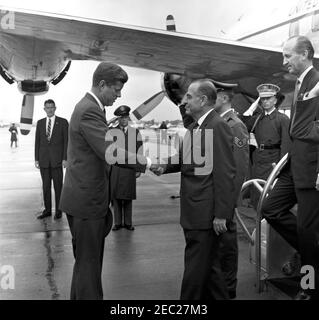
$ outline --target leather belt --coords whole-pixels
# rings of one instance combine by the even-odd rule
[[[260,144],[258,149],[260,150],[271,149],[280,149],[281,144],[280,146],[280,144],[276,144],[270,145]]]

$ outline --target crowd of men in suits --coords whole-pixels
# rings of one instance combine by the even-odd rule
[[[192,81],[183,99],[180,110],[187,132],[180,152],[166,159],[165,163],[156,163],[141,153],[127,147],[127,142],[115,145],[113,138],[105,139],[109,132],[104,108],[114,104],[128,78],[127,73],[118,65],[102,62],[94,72],[91,90],[75,106],[69,125],[65,119],[53,116],[56,108],[54,100],[47,100],[44,107],[48,116],[37,123],[35,153],[36,167],[40,168],[45,206],[45,211],[38,217],[41,219],[51,215],[51,179],[56,192],[56,219],[61,218],[61,212],[66,213],[72,236],[73,251],[75,260],[71,288],[71,299],[103,299],[103,294],[101,278],[105,238],[113,226],[113,218],[110,209],[110,199],[117,199],[114,231],[122,226],[122,206],[127,206],[122,194],[114,197],[114,175],[120,183],[119,172],[136,177],[136,172],[144,172],[147,168],[157,175],[181,172],[180,211],[180,221],[185,237],[185,261],[180,299],[197,300],[227,299],[236,297],[238,258],[237,231],[234,214],[241,186],[248,176],[249,156],[249,132],[232,107],[233,90],[228,86],[216,86],[209,78]],[[289,38],[283,48],[283,63],[290,73],[298,76],[290,119],[277,111],[280,88],[273,84],[263,84],[257,87],[263,111],[256,114],[252,108],[242,117],[250,132],[254,131],[259,145],[252,158],[257,171],[259,163],[266,164],[261,175],[267,177],[272,167],[288,151],[289,159],[276,184],[262,207],[262,213],[269,223],[300,253],[302,265],[312,265],[315,271],[316,287],[297,294],[299,299],[318,299],[319,281],[319,96],[316,85],[319,80],[319,74],[312,64],[314,52],[311,42],[304,36]],[[131,210],[124,218],[124,226],[132,231]],[[297,218],[289,211],[298,202]],[[117,113],[125,116],[129,110],[124,106]],[[62,188],[62,166],[66,167],[65,181]],[[203,159],[195,155],[204,155]]]

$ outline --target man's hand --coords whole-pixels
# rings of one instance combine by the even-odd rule
[[[318,172],[316,183],[316,190],[319,191],[319,174]]]
[[[63,168],[67,168],[67,161],[65,160],[63,160],[62,163]]]
[[[227,231],[226,223],[226,219],[222,219],[218,218],[215,217],[213,222],[213,226],[214,230],[217,235],[221,234]]]
[[[35,161],[35,166],[38,170],[39,168],[40,170],[39,161]]]
[[[136,178],[139,178],[141,176],[141,172],[136,172]]]
[[[150,168],[151,171],[158,176],[162,175],[165,171],[165,167],[163,165],[157,164],[152,164]]]

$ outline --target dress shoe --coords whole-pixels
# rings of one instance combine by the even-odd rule
[[[114,228],[113,226],[112,231],[116,231],[121,229],[122,227],[122,225],[114,225]]]
[[[63,212],[59,211],[55,213],[54,218],[55,220],[63,218],[62,217],[62,213]]]
[[[131,225],[124,225],[124,227],[128,230],[133,231],[136,229]]]
[[[231,299],[235,299],[236,297],[236,291],[234,290],[230,290],[228,291],[229,295],[230,300]]]
[[[37,219],[43,219],[52,215],[51,212],[48,212],[44,210],[41,215],[38,216]]]
[[[300,290],[294,298],[294,300],[311,300],[311,296],[304,291],[302,290]]]

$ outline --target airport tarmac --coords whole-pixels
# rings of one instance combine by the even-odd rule
[[[52,217],[37,221],[36,216],[42,212],[43,208],[40,172],[34,167],[34,127],[28,136],[19,135],[18,148],[10,149],[10,135],[7,128],[0,128],[0,271],[6,266],[12,266],[14,270],[14,289],[5,289],[0,285],[0,299],[57,300],[69,299],[72,270],[74,261],[72,251],[70,233],[65,215],[57,222]],[[180,174],[174,174],[158,177],[148,172],[138,179],[137,188],[138,199],[133,202],[133,219],[135,231],[126,230],[112,231],[106,239],[103,270],[104,299],[117,300],[178,300],[183,270],[184,237],[179,222],[179,199],[172,199],[171,195],[178,195]],[[270,300],[287,299],[289,297],[274,290],[269,290],[258,294],[255,289],[255,266],[249,262],[249,242],[239,227],[239,265],[237,299],[250,300]],[[254,219],[247,217],[243,217],[251,232],[254,225]],[[151,141],[148,146],[151,155],[153,147]],[[4,276],[4,272],[0,272],[0,283]]]

